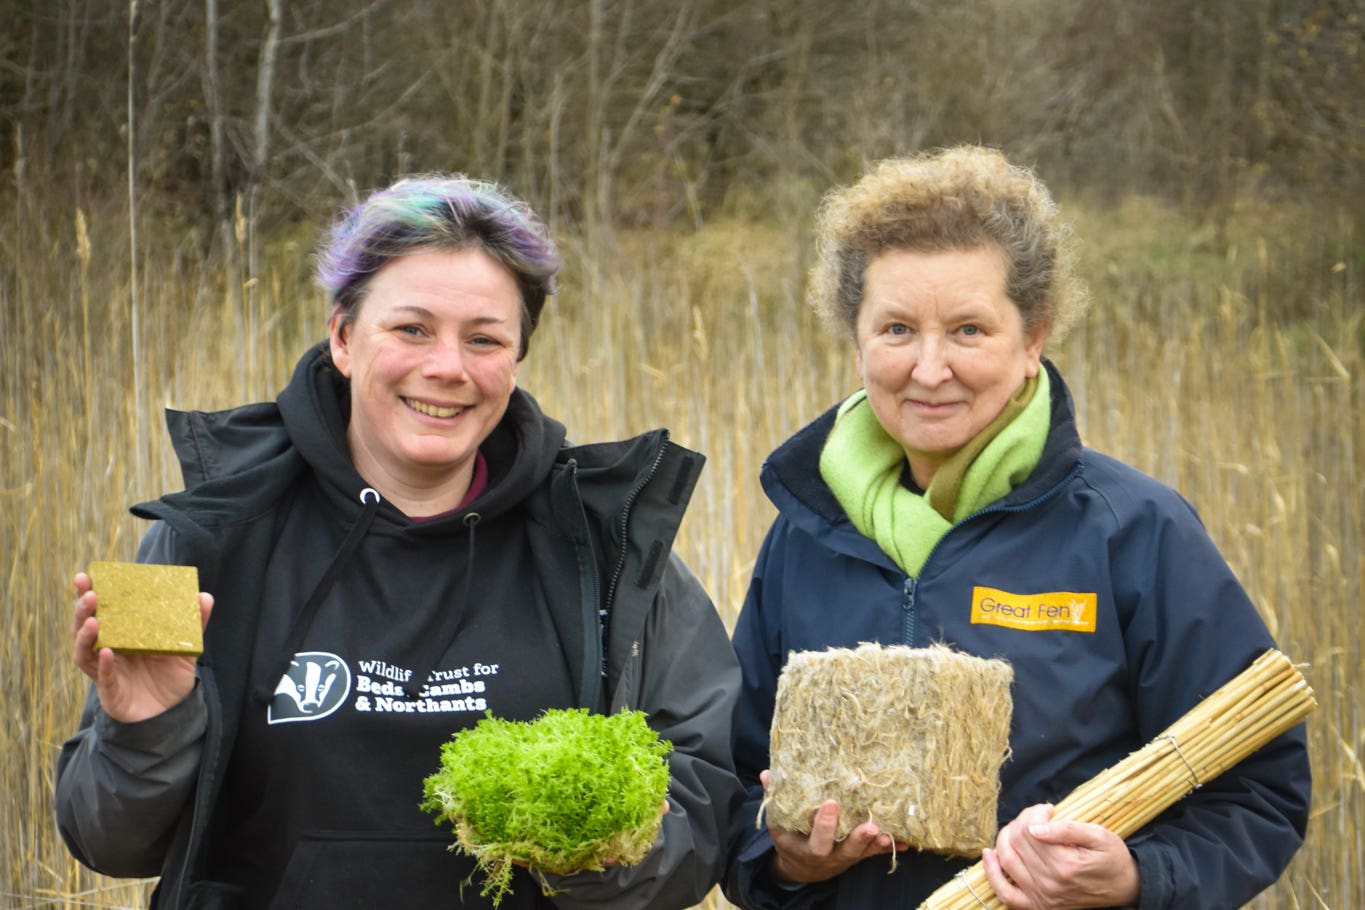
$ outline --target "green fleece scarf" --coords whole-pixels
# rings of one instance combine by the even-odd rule
[[[880,425],[862,389],[852,395],[841,406],[821,454],[820,473],[858,531],[874,541],[909,575],[916,578],[934,546],[953,524],[1006,495],[1026,479],[1040,460],[1050,425],[1050,389],[1045,369],[1037,377],[1026,381],[995,420],[938,468],[924,495],[915,494],[900,482],[907,458],[903,449]]]

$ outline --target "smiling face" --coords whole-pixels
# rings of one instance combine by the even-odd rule
[[[941,464],[993,421],[1027,377],[1038,374],[1047,326],[1026,334],[1019,310],[1005,293],[1005,263],[1000,250],[985,248],[936,252],[889,250],[873,258],[866,271],[863,300],[856,325],[857,368],[878,421],[904,449],[916,483],[925,489]]]
[[[346,325],[336,312],[328,323],[333,364],[350,380],[351,416],[346,436],[357,471],[384,496],[401,505],[416,499],[454,509],[468,487],[477,450],[505,413],[514,385],[521,332],[521,294],[511,271],[480,249],[423,252],[395,259],[375,273],[352,321]]]

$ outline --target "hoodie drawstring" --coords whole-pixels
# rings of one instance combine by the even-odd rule
[[[268,675],[264,676],[265,682],[253,688],[252,697],[258,704],[268,705],[272,701],[279,683],[285,675],[319,608],[359,543],[368,531],[382,500],[376,490],[367,487],[360,492],[359,497],[362,504],[362,511],[340,546],[336,554],[291,626],[279,657],[272,666],[267,667]]]
[[[476,512],[469,512],[462,519],[469,533],[463,592],[459,603],[444,612],[443,621],[436,633],[425,637],[421,648],[415,654],[411,675],[403,690],[407,698],[412,699],[417,697],[439,661],[454,642],[460,631],[463,619],[473,611],[470,601],[471,585],[475,563],[475,532],[482,516]]]

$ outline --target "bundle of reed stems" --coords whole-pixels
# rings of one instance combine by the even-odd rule
[[[1135,832],[1195,788],[1210,781],[1307,717],[1317,706],[1311,687],[1284,654],[1271,648],[1254,661],[1252,665],[1185,714],[1144,747],[1083,784],[1055,806],[1052,819],[1097,823],[1123,838]],[[1005,906],[988,883],[980,861],[937,889],[921,906],[919,910],[1002,910]]]

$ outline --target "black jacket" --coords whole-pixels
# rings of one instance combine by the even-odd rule
[[[656,847],[641,864],[555,880],[554,906],[681,907],[698,903],[720,877],[725,829],[740,792],[728,741],[739,673],[722,624],[701,586],[670,549],[703,462],[702,457],[672,443],[662,430],[617,443],[564,446],[562,426],[542,414],[531,397],[519,389],[484,449],[500,451],[489,463],[536,461],[534,482],[508,483],[494,470],[487,491],[449,521],[459,523],[491,501],[503,517],[518,521],[533,557],[524,568],[548,594],[556,639],[573,673],[573,703],[599,711],[641,709],[661,736],[672,742],[669,814]],[[232,907],[225,891],[206,878],[205,834],[219,808],[223,779],[254,684],[249,667],[268,592],[261,589],[292,497],[344,443],[345,397],[323,361],[321,345],[306,354],[280,400],[216,413],[169,413],[168,421],[188,489],[133,508],[136,515],[157,519],[138,554],[141,561],[196,565],[201,587],[216,596],[194,696],[162,715],[137,724],[119,724],[101,713],[92,689],[80,726],[59,757],[56,799],[59,828],[76,858],[98,871],[119,876],[162,876],[152,905],[160,909]],[[291,413],[313,413],[332,427],[323,440],[291,436]],[[400,523],[406,520],[384,502],[365,521]],[[497,550],[480,550],[478,560],[497,559]],[[333,464],[323,470],[345,477],[346,467]],[[521,901],[534,886],[517,889]]]

